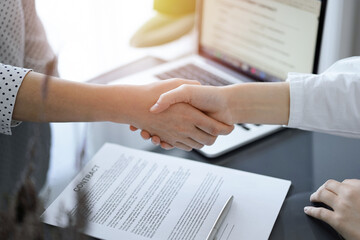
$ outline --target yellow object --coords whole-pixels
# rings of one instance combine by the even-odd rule
[[[135,47],[149,47],[164,44],[179,38],[189,32],[193,28],[195,20],[195,0],[154,0],[154,8],[159,13],[147,22],[135,33],[130,42],[131,45]]]
[[[159,45],[175,40],[189,32],[194,26],[194,22],[195,14],[193,13],[178,17],[175,17],[159,13],[151,19],[146,23],[135,33],[130,42],[132,46],[137,47],[147,47]]]
[[[170,15],[180,15],[187,14],[195,12],[195,8],[196,2],[195,0],[154,0],[154,9],[161,13],[169,14]]]

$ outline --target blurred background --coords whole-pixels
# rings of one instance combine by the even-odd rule
[[[142,24],[154,14],[151,0],[133,0],[129,1],[109,0],[102,1],[90,0],[79,0],[75,1],[67,0],[36,0],[38,14],[42,20],[48,36],[48,40],[59,57],[59,70],[62,78],[78,81],[85,81],[120,65],[136,59],[142,56],[143,52],[129,46],[129,41],[132,35]]]
[[[129,1],[109,0],[102,1],[88,0],[36,0],[37,10],[47,33],[48,39],[59,60],[58,65],[60,76],[65,79],[83,82],[128,62],[140,58],[146,54],[144,51],[129,47],[129,40],[136,30],[148,19],[153,16],[152,1],[148,0],[133,0]],[[59,194],[77,172],[78,167],[76,161],[79,157],[86,125],[81,123],[53,123],[52,128],[52,149],[50,167],[47,184],[51,187],[44,191],[46,196],[50,193],[49,199],[50,203],[55,196]]]

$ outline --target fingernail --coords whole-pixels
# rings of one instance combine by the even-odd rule
[[[306,213],[309,209],[309,207],[304,207],[304,212]]]
[[[156,111],[159,107],[159,104],[157,103],[153,105],[150,109],[151,113],[152,112]]]

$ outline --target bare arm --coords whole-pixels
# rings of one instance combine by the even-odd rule
[[[289,117],[290,96],[289,95],[289,84],[285,82],[283,83],[250,83],[233,85],[224,87],[198,86],[184,85],[161,95],[158,101],[151,109],[151,112],[158,113],[178,102],[186,102],[203,111],[222,122],[229,124],[240,123],[284,124],[287,124]]]
[[[160,113],[172,105],[181,102],[187,103],[199,109],[211,117],[229,125],[237,123],[281,124],[287,124],[289,119],[290,98],[289,93],[289,83],[250,83],[234,85],[223,87],[201,86],[183,85],[166,93],[162,94],[157,102],[150,110],[155,113]],[[153,143],[157,145],[161,143],[161,146],[166,149],[173,148],[166,141],[143,130],[141,134],[144,139],[152,138]],[[134,127],[132,130],[136,130]]]
[[[248,123],[271,124],[279,124],[284,125],[288,124],[290,103],[289,84],[285,82],[283,83],[262,83],[240,84],[227,87],[224,88],[224,96],[230,109],[230,113],[232,117],[232,121],[235,123]]]
[[[13,120],[41,122],[65,122],[72,121],[76,122],[83,121],[98,121],[111,120],[105,114],[108,104],[106,95],[111,89],[107,86],[95,85],[62,80],[55,77],[49,77],[46,92],[43,92],[43,86],[46,76],[39,73],[29,72],[20,87],[16,101],[13,116]],[[121,89],[119,91],[121,95]]]
[[[191,148],[200,148],[204,145],[211,145],[215,140],[217,135],[230,133],[233,127],[219,122],[207,116],[198,110],[186,104],[177,104],[160,114],[153,114],[149,112],[149,108],[153,105],[161,94],[177,87],[185,83],[194,84],[194,81],[180,80],[173,80],[140,86],[130,86],[126,85],[108,86],[80,83],[62,80],[57,78],[51,77],[47,87],[46,98],[43,97],[43,84],[45,77],[44,75],[30,72],[25,78],[19,90],[13,114],[13,119],[23,121],[50,122],[87,121],[109,121],[120,123],[130,124],[139,128],[145,129],[151,134],[157,135],[174,146],[186,150],[191,150]]]

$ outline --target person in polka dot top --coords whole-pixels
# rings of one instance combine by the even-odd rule
[[[50,151],[50,129],[48,123],[42,123],[24,122],[21,124],[13,118],[14,109],[19,90],[24,79],[31,69],[37,72],[45,72],[45,67],[55,56],[51,50],[47,42],[44,30],[36,14],[34,0],[2,0],[0,6],[0,209],[4,206],[5,198],[16,191],[16,187],[22,174],[29,166],[31,161],[34,167],[34,174],[33,174],[37,189],[41,187],[45,181]]]
[[[47,42],[46,36],[42,25],[36,13],[34,0],[2,0],[0,7],[0,150],[0,202],[3,195],[11,193],[21,174],[28,167],[30,160],[33,164],[35,180],[38,190],[44,183],[48,166],[50,143],[50,131],[48,122],[107,121],[129,124],[140,129],[146,129],[150,134],[155,134],[180,149],[189,150],[213,143],[219,134],[227,134],[231,132],[233,127],[214,120],[192,106],[183,103],[174,106],[163,114],[152,114],[148,110],[161,94],[186,83],[197,84],[193,81],[176,79],[142,86],[105,86],[68,81],[55,77],[45,76],[46,66],[53,61],[55,57]]]

